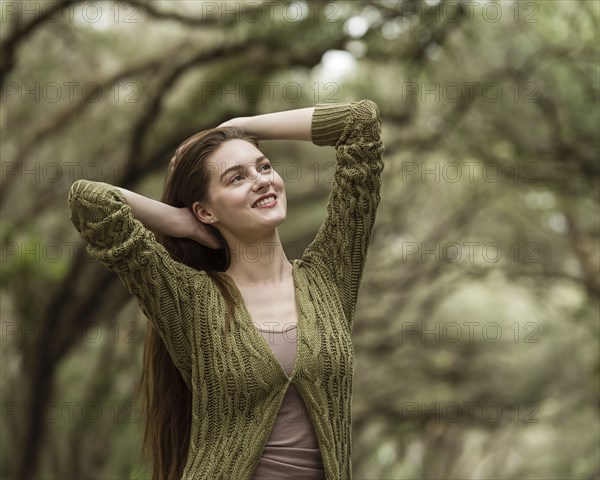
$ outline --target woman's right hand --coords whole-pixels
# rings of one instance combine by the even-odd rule
[[[199,220],[197,218],[190,209],[186,207],[182,207],[177,209],[179,213],[179,217],[175,230],[170,236],[184,238],[189,238],[199,243],[212,249],[217,249],[222,247],[221,243],[211,234],[210,228]]]
[[[134,217],[138,220],[147,228],[155,233],[177,238],[189,238],[210,248],[216,249],[222,246],[216,238],[210,233],[210,229],[196,218],[191,209],[174,207],[166,204],[146,197],[123,188],[120,189],[127,203],[132,209]]]

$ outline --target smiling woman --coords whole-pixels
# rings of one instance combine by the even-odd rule
[[[72,222],[88,243],[88,252],[120,277],[150,321],[145,343],[142,383],[146,401],[146,429],[144,441],[154,464],[153,478],[318,479],[351,479],[351,407],[354,355],[351,337],[355,307],[380,197],[383,148],[378,107],[365,99],[356,103],[320,104],[315,107],[234,119],[213,129],[200,132],[182,143],[171,160],[161,203],[103,182],[75,181],[69,195]],[[286,219],[287,205],[284,182],[261,151],[257,141],[273,139],[302,140],[336,147],[337,165],[326,217],[316,237],[298,260],[288,261],[276,228]],[[253,255],[238,255],[252,247]]]

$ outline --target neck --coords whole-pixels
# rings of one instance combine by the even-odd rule
[[[272,233],[265,237],[251,241],[237,239],[227,242],[230,248],[231,263],[225,273],[234,279],[238,284],[251,286],[281,283],[290,276],[293,267],[286,257],[276,228]]]

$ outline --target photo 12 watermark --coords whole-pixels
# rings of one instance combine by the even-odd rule
[[[514,263],[535,264],[540,263],[539,253],[540,249],[536,242],[514,242],[508,246],[503,247],[499,242],[461,241],[431,242],[399,241],[392,246],[395,256],[399,258],[402,263],[414,262],[427,263],[474,264],[489,263],[494,264],[503,259]]]
[[[4,401],[2,405],[2,424],[13,423],[28,423],[34,419],[40,420],[46,423],[77,424],[81,423],[94,424],[107,421],[113,423],[139,423],[142,419],[142,409],[137,403],[129,401],[123,402],[117,401],[107,405],[93,401],[68,401],[43,403],[36,402],[32,403],[28,402]]]
[[[2,344],[15,343],[39,343],[60,344],[68,340],[84,344],[96,344],[102,342],[137,344],[143,343],[145,334],[145,328],[142,324],[132,321],[123,323],[117,322],[110,324],[94,322],[82,326],[80,321],[76,323],[62,322],[49,328],[40,324],[26,325],[21,322],[11,321],[5,321],[0,324],[0,340]]]
[[[515,322],[504,328],[497,322],[481,322],[477,321],[453,322],[402,322],[401,342],[442,343],[474,342],[497,343],[502,340],[517,343],[539,343],[538,335],[540,328],[539,324],[533,321]]]
[[[476,402],[402,402],[400,412],[402,422],[417,420],[424,423],[430,421],[449,423],[498,423],[502,421],[516,423],[540,423],[536,415],[541,410],[535,402],[519,402],[506,406],[501,405],[495,402]]]
[[[0,2],[0,17],[3,23],[28,23],[45,16],[45,22],[52,23],[60,22],[92,25],[112,23],[139,24],[139,6],[132,2],[107,1],[60,2],[51,0],[29,1],[4,1]]]
[[[517,183],[540,183],[539,177],[540,165],[533,162],[522,163],[516,162],[504,165],[493,162],[484,162],[472,160],[462,162],[425,162],[404,161],[400,166],[401,182],[406,183],[413,180],[422,183],[457,183],[462,182],[473,183],[479,181],[487,183],[497,183],[501,181]]]
[[[246,83],[236,82],[204,82],[201,86],[201,97],[203,102],[212,101],[219,101],[225,103],[256,103],[262,101],[296,103],[303,101],[310,103],[339,103],[338,93],[340,88],[336,82],[317,82],[307,85],[296,82],[263,81]]]
[[[402,82],[397,89],[400,93],[402,102],[415,101],[421,103],[447,103],[451,104],[462,103],[470,104],[480,100],[489,103],[498,103],[503,100],[515,103],[538,103],[539,85],[534,82],[523,82],[502,83],[493,81],[483,82],[477,81],[457,82],[453,81],[443,82]]]
[[[89,162],[71,161],[57,162],[53,161],[43,162],[35,161],[33,162],[3,162],[0,168],[0,176],[3,183],[7,181],[16,181],[24,184],[29,183],[33,183],[38,184],[43,183],[54,184],[63,181],[71,184],[80,179],[95,181],[118,182],[119,176],[119,163],[105,164],[93,161]]]
[[[341,20],[342,7],[340,2],[335,2],[273,1],[260,2],[256,1],[209,1],[197,2],[193,13],[194,17],[209,22],[225,24],[234,23],[273,23],[277,22],[292,23],[306,22],[321,23],[333,23]]]
[[[233,180],[235,176],[240,175],[243,181],[252,183],[261,181],[266,178],[273,181],[273,170],[280,176],[285,183],[296,183],[303,180],[310,179],[314,183],[324,183],[329,184],[333,183],[338,164],[335,160],[331,161],[306,163],[302,162],[288,162],[284,163],[264,157],[264,163],[257,166],[256,174],[253,169],[255,163],[251,162],[246,164],[238,163],[230,165],[224,162],[219,163],[214,161],[208,161],[206,164],[208,174],[220,177],[229,170],[231,170],[230,176],[225,178],[226,181]],[[269,170],[262,168],[267,164],[272,168]]]
[[[497,2],[481,0],[428,0],[424,2],[408,2],[404,0],[385,0],[386,8],[396,11],[400,17],[400,21],[408,22],[413,17],[418,18],[420,22],[429,25],[433,24],[465,22],[469,23],[482,22],[490,24],[494,24],[505,21],[528,24],[538,24],[539,2],[529,0],[512,0]]]
[[[18,102],[23,103],[48,103],[52,104],[61,103],[96,103],[104,99],[116,103],[137,103],[139,99],[139,87],[137,83],[132,81],[117,82],[108,86],[104,86],[96,82],[81,82],[77,81],[61,82],[46,81],[48,82],[26,81],[16,82],[10,81],[5,83],[0,95],[0,103]]]

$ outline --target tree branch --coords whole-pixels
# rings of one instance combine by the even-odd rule
[[[4,80],[14,67],[16,62],[16,51],[20,43],[28,37],[56,14],[60,13],[67,8],[77,3],[80,0],[56,0],[49,4],[48,8],[43,8],[40,15],[36,17],[27,23],[21,25],[19,21],[15,22],[15,27],[11,33],[0,46],[0,89],[4,89]],[[24,3],[20,3],[17,7],[18,10],[24,7]],[[21,15],[21,12],[17,11],[17,16]]]

